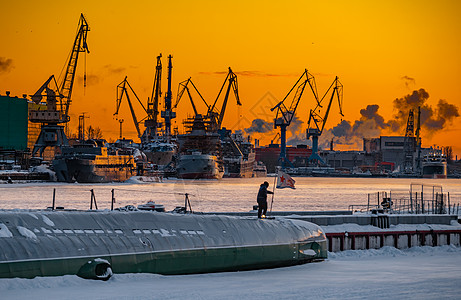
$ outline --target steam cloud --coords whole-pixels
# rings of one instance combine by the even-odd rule
[[[8,58],[0,57],[0,73],[8,73],[13,67],[13,60]]]

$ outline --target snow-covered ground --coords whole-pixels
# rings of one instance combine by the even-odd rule
[[[405,250],[400,250],[390,247],[374,250],[347,251],[336,253],[329,253],[329,259],[322,262],[283,268],[251,271],[178,276],[166,276],[151,274],[116,274],[107,282],[87,280],[74,276],[68,276],[28,279],[0,279],[0,299],[152,299],[372,299],[461,299],[461,248],[452,246],[440,247],[417,247]]]

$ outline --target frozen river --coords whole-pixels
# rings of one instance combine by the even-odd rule
[[[263,178],[208,180],[188,180],[166,179],[160,183],[141,183],[133,179],[123,183],[99,184],[36,183],[18,184],[0,184],[0,209],[44,209],[52,204],[53,192],[56,188],[56,206],[61,206],[67,209],[88,209],[90,204],[91,189],[94,191],[99,209],[110,209],[111,193],[113,188],[116,201],[115,207],[122,207],[128,205],[139,205],[153,199],[157,204],[163,204],[167,210],[171,210],[178,206],[184,206],[184,194],[189,193],[192,207],[194,211],[214,212],[231,211],[249,211],[256,202],[256,196],[260,184],[266,180],[271,184],[269,189],[273,189],[274,177]],[[444,192],[449,192],[453,199],[452,204],[461,202],[461,179],[407,179],[385,178],[332,178],[296,177],[296,189],[276,189],[273,205],[273,211],[296,211],[347,210],[350,204],[367,204],[367,194],[380,191],[408,191],[411,183],[429,185],[441,185]]]

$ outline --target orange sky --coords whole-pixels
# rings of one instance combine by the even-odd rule
[[[80,13],[84,13],[91,30],[88,34],[88,47],[91,53],[86,56],[88,86],[84,92],[81,80],[75,82],[71,109],[71,129],[76,130],[78,115],[85,111],[88,116],[87,124],[100,127],[107,139],[118,137],[119,123],[112,116],[115,111],[116,87],[126,76],[142,101],[146,102],[151,93],[156,57],[162,52],[164,69],[162,91],[166,91],[166,56],[173,54],[173,96],[175,101],[178,83],[190,77],[208,102],[213,102],[226,75],[215,72],[226,72],[229,66],[237,73],[242,107],[237,110],[234,97],[230,99],[223,126],[234,129],[248,128],[253,119],[260,118],[270,122],[274,115],[267,108],[283,98],[306,67],[316,78],[319,94],[323,94],[335,77],[339,77],[344,86],[344,119],[352,123],[361,117],[360,110],[372,104],[380,105],[378,112],[387,122],[395,116],[393,101],[421,88],[430,94],[426,104],[435,109],[439,100],[444,99],[450,104],[461,107],[461,90],[458,85],[461,75],[461,20],[458,15],[461,10],[461,1],[282,1],[114,1],[13,1],[3,2],[0,14],[1,41],[0,48],[0,95],[9,90],[14,95],[33,94],[52,73],[59,77],[72,45]],[[423,133],[423,145],[453,146],[455,154],[461,157],[461,116],[434,134]],[[304,123],[299,133],[304,132],[309,110],[315,104],[311,93],[306,92],[296,113]],[[119,115],[126,120],[123,125],[125,136],[135,138],[135,131],[130,118],[128,107],[124,102]],[[186,115],[193,110],[184,98],[178,109],[175,125],[179,126]],[[337,107],[333,107],[326,129],[330,129],[340,122]],[[276,131],[255,135],[265,145],[275,136]],[[76,76],[83,77],[84,59],[81,55]]]

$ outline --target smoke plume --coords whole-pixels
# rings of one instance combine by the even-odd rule
[[[10,72],[13,67],[13,60],[8,58],[0,57],[0,73],[6,73]]]
[[[361,115],[360,119],[353,122],[343,121],[331,129],[325,130],[320,138],[319,143],[322,147],[327,147],[332,139],[336,144],[349,145],[360,149],[364,138],[378,137],[385,134],[394,135],[404,135],[408,118],[409,110],[413,109],[415,113],[415,128],[418,108],[419,106],[421,110],[421,131],[422,135],[428,137],[445,128],[456,118],[460,116],[459,109],[456,105],[448,103],[446,100],[440,99],[435,107],[430,106],[427,102],[429,98],[428,92],[421,88],[401,98],[397,98],[393,101],[393,105],[395,113],[392,119],[387,121],[378,113],[379,107],[377,104],[369,105],[364,109],[359,110]]]
[[[265,121],[266,120],[260,119],[254,119],[250,127],[244,129],[247,134],[256,133],[264,133],[269,132],[273,130],[273,124]]]

